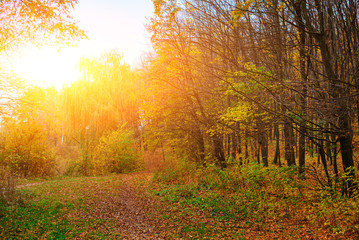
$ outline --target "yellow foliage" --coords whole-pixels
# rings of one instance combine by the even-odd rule
[[[0,160],[0,164],[11,168],[13,172],[21,176],[27,177],[28,176],[43,176],[51,174],[54,166],[55,158],[54,153],[49,145],[48,145],[46,133],[42,126],[34,121],[22,122],[17,122],[13,121],[8,123],[2,133],[4,138],[2,155]]]
[[[101,135],[106,131],[115,130],[117,125],[126,122],[135,129],[137,128],[139,101],[139,97],[142,90],[142,84],[141,80],[136,72],[131,70],[130,66],[122,62],[122,55],[116,51],[111,51],[104,54],[99,58],[95,59],[88,59],[84,58],[81,63],[82,79],[73,83],[62,91],[62,108],[66,116],[67,133],[81,140],[85,137],[92,137],[96,142]]]
[[[133,134],[129,131],[128,131],[121,128],[101,137],[99,144],[95,147],[93,155],[93,163],[95,174],[122,173],[126,173],[140,168],[141,164],[140,158],[135,148],[135,143],[133,139]]]

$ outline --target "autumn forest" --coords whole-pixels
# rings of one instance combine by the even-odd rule
[[[359,235],[359,26],[359,2],[354,0],[153,0],[154,13],[147,18],[146,29],[150,37],[151,49],[142,56],[140,65],[133,66],[125,62],[121,50],[109,50],[96,57],[82,57],[78,64],[80,75],[78,79],[59,88],[27,84],[16,73],[6,71],[6,61],[0,64],[0,238],[9,239],[356,239]],[[70,45],[88,37],[71,13],[79,1],[36,1],[0,1],[0,55],[9,55],[26,44],[45,45]]]

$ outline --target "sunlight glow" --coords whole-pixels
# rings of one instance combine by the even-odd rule
[[[14,57],[11,61],[11,69],[20,77],[26,80],[26,83],[33,85],[38,85],[46,87],[54,86],[58,89],[62,87],[64,83],[69,83],[78,79],[81,74],[77,68],[77,64],[81,56],[81,52],[75,48],[65,47],[61,48],[49,46],[40,47],[40,48],[33,46],[27,46],[18,57]]]
[[[148,0],[116,1],[108,0],[104,1],[94,0],[79,1],[74,10],[74,17],[82,29],[85,30],[88,39],[83,39],[78,42],[73,42],[76,46],[44,46],[40,47],[32,46],[26,46],[14,52],[6,54],[7,56],[0,55],[0,64],[9,70],[14,72],[29,84],[34,85],[39,85],[45,87],[54,86],[59,89],[65,84],[76,81],[81,76],[77,66],[81,57],[96,58],[104,53],[115,49],[123,54],[123,61],[134,67],[138,66],[141,62],[141,56],[151,49],[149,39],[145,30],[146,16],[150,16],[153,11],[152,1]]]
[[[28,46],[21,50],[17,54],[11,55],[7,62],[10,70],[17,74],[20,78],[24,79],[27,84],[48,87],[53,86],[59,89],[63,87],[63,85],[76,81],[80,78],[79,62],[82,57],[95,58],[106,52],[112,50],[98,47],[95,44],[84,41],[80,41],[81,45],[78,47],[73,47],[65,46],[61,47],[55,46],[46,46],[40,47],[32,46]],[[128,51],[124,53],[124,61],[128,63],[134,60],[139,54],[132,49],[128,49]],[[120,48],[119,51],[123,53]]]

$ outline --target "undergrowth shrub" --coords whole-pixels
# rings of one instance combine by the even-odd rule
[[[166,183],[170,183],[175,181],[179,179],[179,170],[175,167],[166,166],[163,170],[159,171],[156,171],[154,175],[154,179],[157,181]]]
[[[95,148],[93,154],[93,165],[95,174],[120,173],[125,173],[137,170],[141,168],[143,164],[141,157],[135,147],[135,141],[132,132],[127,130],[119,129],[101,137],[99,144]]]
[[[196,174],[200,185],[207,189],[215,189],[219,190],[221,189],[226,190],[237,191],[242,184],[241,182],[241,178],[239,178],[236,171],[229,171],[218,167],[214,164],[211,164],[204,168],[199,169]]]
[[[173,166],[157,173],[155,179],[161,184],[155,193],[172,202],[181,202],[181,206],[195,206],[209,211],[217,217],[242,218],[246,216],[250,216],[258,221],[269,217],[292,218],[298,213],[315,225],[319,228],[327,228],[336,233],[344,233],[348,231],[359,233],[359,195],[356,191],[351,198],[342,195],[340,191],[334,193],[325,188],[321,188],[312,178],[304,179],[298,176],[298,170],[296,166],[286,167],[264,167],[255,163],[244,166],[236,166],[225,169],[221,169],[214,165],[209,165],[189,171],[183,166]]]
[[[351,197],[344,196],[339,192],[328,191],[328,189],[322,189],[317,191],[317,195],[314,196],[317,200],[314,205],[309,216],[312,222],[318,226],[324,226],[331,229],[334,233],[344,233],[348,231],[352,231],[359,235],[359,195],[357,192]]]
[[[79,162],[80,156],[81,158],[80,151],[80,147],[74,144],[66,143],[68,142],[64,142],[62,143],[57,145],[56,148],[56,156],[57,154],[56,163],[56,171],[58,175],[60,175],[73,176],[78,174]]]
[[[65,167],[65,169],[63,173],[63,175],[68,176],[75,176],[79,173],[78,168],[79,170],[79,161],[76,159],[69,159],[71,160],[67,160]]]
[[[155,172],[154,177],[155,181],[157,181],[165,183],[173,183],[177,181],[181,181],[182,183],[193,182],[193,177],[196,173],[197,171],[196,164],[193,162],[186,159],[182,159],[178,161],[171,159],[164,163],[164,167],[162,170],[158,171]]]
[[[11,122],[6,125],[6,129],[2,133],[6,136],[6,140],[2,144],[3,150],[1,155],[0,164],[10,169],[15,174],[22,177],[45,176],[50,175],[54,173],[55,159],[55,153],[49,144],[48,144],[46,132],[41,125],[33,121],[27,122]]]
[[[15,178],[11,173],[10,168],[0,167],[0,205],[8,204],[13,202],[15,199]]]

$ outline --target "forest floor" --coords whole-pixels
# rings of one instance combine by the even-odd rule
[[[148,177],[149,173],[134,173],[130,174],[115,175],[100,177],[69,177],[46,181],[22,184],[16,187],[21,193],[21,200],[6,209],[0,209],[0,239],[6,239],[162,239],[159,235],[154,232],[153,222],[147,213],[150,206],[149,201],[145,198],[140,198],[131,184],[134,179]]]
[[[298,210],[293,214],[290,208],[281,208],[279,214],[268,213],[267,207],[260,208],[256,205],[257,212],[251,210],[250,204],[261,203],[261,199],[252,199],[253,202],[248,202],[248,206],[236,203],[234,196],[224,196],[222,191],[199,189],[189,182],[182,184],[159,183],[153,180],[158,174],[154,173],[159,166],[147,162],[147,171],[136,173],[95,177],[64,177],[43,181],[39,180],[22,183],[17,189],[21,194],[21,198],[12,205],[0,208],[0,239],[7,239],[348,239],[359,239],[354,232],[335,232],[327,226],[315,224],[308,217],[308,209],[298,201]]]

